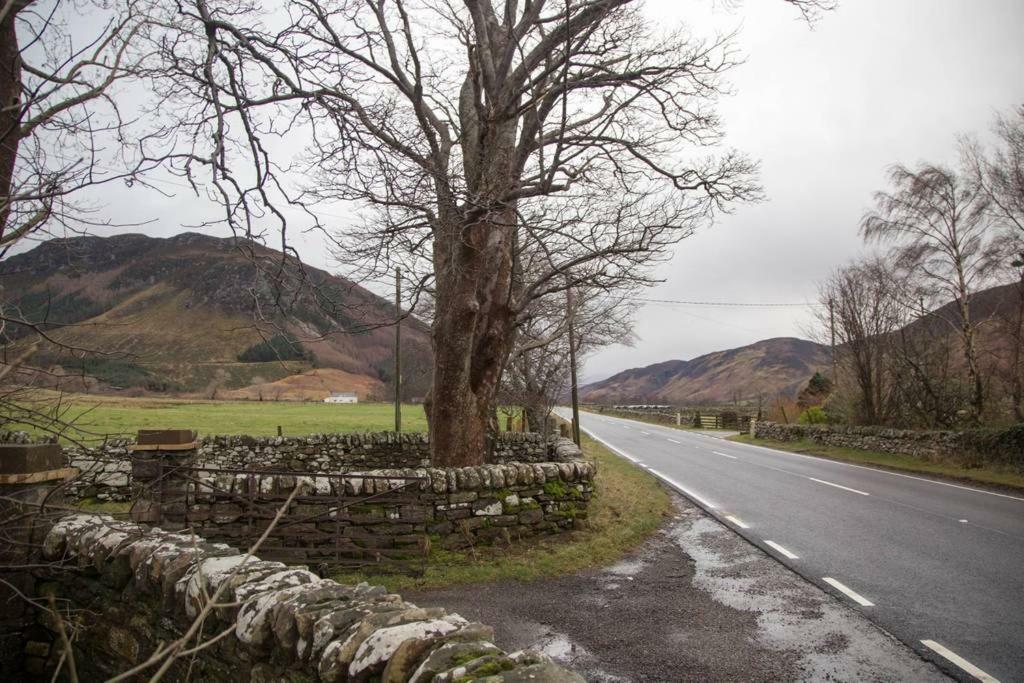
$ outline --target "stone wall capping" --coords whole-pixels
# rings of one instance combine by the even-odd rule
[[[106,515],[76,514],[59,519],[46,534],[43,552],[47,560],[71,563],[83,568],[58,587],[73,607],[90,610],[91,618],[82,627],[75,647],[102,649],[104,656],[81,656],[77,661],[83,679],[102,678],[124,671],[148,656],[160,639],[180,637],[202,610],[206,600],[220,591],[217,607],[206,618],[205,633],[222,635],[194,659],[171,667],[167,680],[182,680],[186,674],[205,681],[321,680],[328,683],[366,680],[430,682],[469,680],[477,670],[489,682],[583,683],[584,678],[551,662],[545,655],[529,652],[504,652],[495,643],[492,629],[439,608],[421,608],[380,587],[363,583],[348,585],[321,578],[305,569],[262,560],[224,544],[209,543],[198,537],[117,521]],[[58,646],[49,653],[51,666],[59,657]]]

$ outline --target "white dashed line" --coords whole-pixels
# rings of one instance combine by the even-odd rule
[[[942,645],[933,640],[922,640],[921,643],[927,647],[984,683],[1000,683],[997,679],[987,673]]]
[[[714,454],[731,459],[737,459],[737,457],[732,455],[716,451],[712,451]]]
[[[725,519],[731,522],[738,527],[742,529],[749,529],[750,527],[738,518],[734,516],[730,515],[725,515]]]
[[[861,495],[865,496],[869,496],[870,494],[866,492],[844,486],[823,480],[812,477],[806,477],[810,480],[819,483],[827,485],[840,489],[855,493]]]
[[[852,600],[862,606],[867,607],[875,606],[874,604],[865,598],[835,579],[830,577],[823,577],[823,580],[837,590],[844,594]]]
[[[717,505],[702,497],[683,486],[674,480],[653,469],[642,463],[637,459],[620,448],[615,446],[601,438],[588,429],[581,427],[582,431],[587,433],[594,439],[623,457],[645,469],[697,502],[710,509],[716,509]]]
[[[681,442],[678,441],[671,438],[667,438],[667,441],[679,445],[681,445]]]
[[[794,554],[785,548],[778,544],[774,542],[769,540],[764,540],[765,544],[769,546],[784,556],[789,559],[798,559],[798,556]]]
[[[867,466],[833,460],[816,456],[805,455],[763,446],[736,441],[731,443],[750,449],[755,449],[769,452],[775,455],[787,456],[811,460],[831,466],[850,467],[869,471],[878,474],[906,478],[926,483],[960,489],[971,492],[1015,500],[1024,502],[1024,497],[1015,496],[932,479],[895,472]]]
[[[650,433],[645,431],[642,431],[641,429],[641,434],[646,435],[650,435]]]

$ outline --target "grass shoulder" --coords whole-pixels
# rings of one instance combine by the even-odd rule
[[[1019,490],[1024,490],[1024,476],[1017,473],[991,468],[965,468],[950,464],[929,462],[912,456],[875,451],[825,445],[806,439],[782,442],[768,439],[756,439],[747,434],[729,437],[729,440],[797,453],[880,468],[944,478],[967,483],[982,484]]]
[[[615,455],[595,441],[584,435],[583,448],[586,457],[597,462],[596,492],[589,505],[587,519],[581,520],[582,528],[564,534],[536,538],[507,547],[479,546],[470,550],[454,552],[437,549],[431,551],[423,577],[345,572],[332,577],[342,582],[365,581],[384,585],[390,590],[426,589],[461,584],[510,580],[526,581],[572,573],[589,568],[612,564],[639,545],[657,530],[672,508],[670,497],[655,477]]]

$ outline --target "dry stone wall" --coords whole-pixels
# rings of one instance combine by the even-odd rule
[[[196,463],[213,468],[276,470],[307,472],[345,472],[374,470],[384,468],[424,468],[430,466],[430,443],[425,433],[376,432],[358,433],[315,434],[304,436],[256,437],[240,435],[203,437],[200,441]],[[124,502],[131,499],[131,473],[130,448],[134,443],[134,439],[111,439],[96,447],[84,448],[76,446],[65,447],[68,465],[79,469],[83,473],[68,487],[67,496],[72,499],[96,498],[102,501]],[[576,457],[557,444],[551,444],[540,433],[501,433],[494,442],[487,460],[491,464],[551,462]],[[0,432],[0,442],[27,443],[32,441],[25,432]]]
[[[164,680],[241,681],[360,681],[444,683],[484,680],[488,682],[581,683],[583,678],[532,652],[505,652],[493,643],[493,629],[436,608],[420,608],[378,586],[340,584],[304,569],[249,556],[228,545],[208,542],[195,536],[139,526],[100,515],[73,515],[59,520],[44,540],[45,559],[74,568],[58,581],[39,586],[39,592],[51,592],[76,614],[82,614],[74,644],[78,674],[82,681],[102,681],[147,659],[159,644],[177,640],[203,614],[206,647],[174,663]],[[56,637],[29,642],[27,668],[45,681],[60,655]]]
[[[981,429],[958,431],[939,431],[905,430],[880,427],[823,425],[780,424],[772,422],[752,421],[751,433],[757,438],[785,441],[805,439],[825,445],[906,455],[932,462],[948,462],[964,467],[994,466],[1024,472],[1024,425],[1002,429]]]
[[[529,536],[571,529],[587,516],[587,508],[593,494],[596,464],[583,460],[581,451],[569,440],[557,440],[551,447],[561,462],[491,464],[476,467],[379,469],[339,475],[315,474],[246,473],[188,468],[186,481],[195,479],[188,487],[175,479],[174,465],[181,465],[180,455],[168,455],[176,462],[161,466],[157,456],[136,455],[134,479],[140,483],[133,508],[134,519],[174,530],[192,528],[208,539],[231,542],[259,535],[279,503],[298,487],[293,513],[305,519],[301,524],[283,524],[268,543],[266,551],[301,552],[305,562],[328,561],[341,550],[350,558],[370,560],[379,557],[407,560],[434,544],[451,550],[479,543],[510,542]],[[145,480],[159,481],[159,485],[145,486]]]

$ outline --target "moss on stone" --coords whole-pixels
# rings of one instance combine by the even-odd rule
[[[562,498],[566,497],[568,494],[568,490],[564,482],[560,480],[553,480],[545,483],[543,489],[546,494],[553,497]]]

